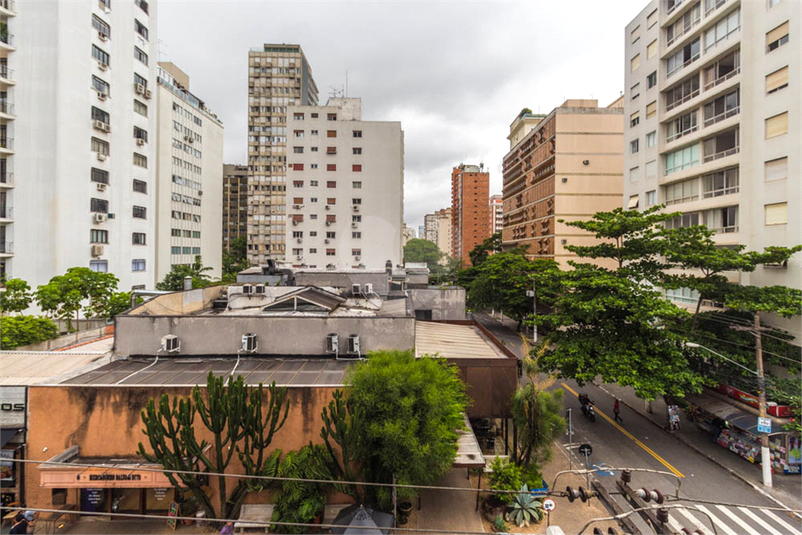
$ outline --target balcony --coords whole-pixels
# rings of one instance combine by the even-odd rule
[[[14,105],[4,100],[0,100],[0,118],[7,119],[11,119],[15,118],[14,109]]]
[[[14,138],[4,137],[0,137],[0,153],[4,152],[7,153],[13,152],[14,142]]]
[[[734,107],[734,108],[721,112],[714,116],[704,119],[704,127],[707,127],[729,118],[736,115],[740,112],[739,106]]]
[[[705,17],[709,16],[713,12],[720,7],[725,4],[727,0],[705,0]]]
[[[14,78],[14,73],[13,69],[9,69],[6,65],[0,65],[0,85],[15,85],[16,81]]]
[[[0,0],[0,14],[8,16],[15,16],[17,13],[15,0]]]
[[[4,254],[8,255],[13,254],[13,242],[9,241],[0,241],[0,255]]]
[[[711,162],[729,156],[739,153],[739,129],[735,129],[721,133],[711,138],[704,140],[703,145],[703,163]]]
[[[14,35],[7,32],[5,33],[0,32],[0,47],[9,50],[15,50],[14,43]]]
[[[13,207],[5,206],[0,206],[0,223],[8,223],[12,222],[14,218],[14,214]]]
[[[10,172],[6,172],[4,173],[0,173],[0,188],[5,188],[7,189],[16,187],[15,181],[14,174]]]

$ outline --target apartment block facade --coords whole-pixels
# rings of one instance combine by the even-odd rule
[[[741,244],[754,251],[771,245],[788,246],[802,243],[802,167],[799,148],[802,137],[802,112],[799,35],[793,35],[802,25],[802,3],[794,1],[684,0],[653,1],[626,27],[626,103],[624,204],[631,209],[645,209],[658,204],[683,214],[667,224],[671,227],[704,224],[716,232],[714,240],[722,246]],[[740,283],[763,286],[780,284],[802,289],[802,260],[796,257],[785,266],[766,266],[740,277]],[[692,307],[699,297],[687,289],[667,291],[669,298]],[[802,334],[799,322],[774,318],[771,322],[794,333],[798,340]]]
[[[247,238],[248,190],[248,166],[242,165],[224,164],[223,169],[223,249],[230,252],[231,241],[240,238]]]
[[[395,265],[402,262],[402,234],[407,228],[403,221],[404,138],[400,122],[362,121],[361,100],[357,98],[330,98],[325,106],[291,106],[287,118],[287,152],[288,174],[285,211],[286,225],[287,263],[300,268],[352,268],[383,269],[388,259]]]
[[[14,259],[14,192],[15,187],[14,162],[14,122],[16,118],[15,97],[16,76],[14,68],[17,60],[15,39],[17,7],[15,1],[0,2],[0,24],[4,24],[6,28],[5,34],[0,34],[0,279],[11,278],[12,266]]]
[[[505,249],[521,246],[527,247],[527,254],[533,258],[553,258],[563,267],[576,256],[566,249],[566,245],[590,245],[598,242],[594,237],[578,229],[567,226],[566,222],[589,219],[597,211],[608,211],[621,206],[623,158],[623,109],[620,98],[608,107],[598,107],[597,100],[568,100],[545,117],[518,142],[504,158],[503,175],[503,219],[502,242]]]
[[[474,247],[482,243],[489,235],[489,173],[481,166],[460,164],[452,169],[452,236],[451,255],[462,260],[464,266],[471,266],[469,254]]]
[[[451,207],[439,210],[434,214],[436,218],[437,230],[436,243],[440,251],[444,253],[444,262],[453,256],[452,243],[453,245],[453,226],[452,211]]]
[[[489,215],[490,219],[489,223],[490,227],[490,233],[492,236],[503,229],[503,199],[501,194],[495,194],[490,196],[489,203]]]
[[[436,212],[431,214],[425,214],[424,217],[423,233],[420,237],[436,244],[437,238],[438,222]]]
[[[248,260],[254,264],[264,263],[268,258],[280,260],[285,258],[286,213],[288,120],[287,111],[289,106],[316,106],[318,102],[318,90],[312,77],[311,68],[300,46],[283,44],[266,44],[260,48],[250,50],[248,57],[249,68],[248,81],[248,164],[249,169],[248,198]]]
[[[223,125],[200,98],[190,92],[190,77],[172,63],[160,62],[157,71],[157,121],[158,125],[157,152],[157,183],[156,276],[158,282],[176,265],[191,265],[199,254],[204,265],[213,268],[207,273],[212,277],[220,277],[222,273],[222,213],[220,204],[223,194]]]
[[[48,2],[18,2],[21,11],[12,17],[8,8],[16,4],[4,2],[2,10],[10,29],[0,53],[6,58],[5,72],[14,77],[5,79],[5,111],[15,110],[13,121],[8,113],[1,117],[3,172],[12,173],[14,188],[3,188],[5,208],[3,243],[7,252],[3,261],[7,276],[24,278],[33,288],[77,265],[115,274],[121,290],[154,286],[155,281],[156,177],[156,5],[142,0],[112,3],[102,0],[57,6]]]

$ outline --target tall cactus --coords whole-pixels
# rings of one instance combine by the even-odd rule
[[[145,426],[143,432],[148,438],[151,452],[145,450],[143,443],[139,442],[139,454],[149,461],[162,464],[166,470],[201,471],[224,473],[236,452],[248,475],[263,475],[274,467],[276,455],[266,457],[264,452],[269,446],[273,437],[286,421],[288,410],[286,388],[276,388],[275,382],[268,387],[267,415],[263,419],[262,402],[264,391],[261,383],[256,387],[246,386],[241,375],[226,384],[226,377],[216,377],[210,370],[207,380],[206,395],[196,384],[189,398],[173,397],[171,402],[167,394],[162,395],[157,404],[152,398],[140,415]],[[247,492],[261,489],[247,478],[239,479],[233,490],[228,495],[227,478],[218,477],[219,506],[216,510],[203,488],[202,480],[198,475],[166,473],[169,479],[179,492],[191,491],[209,517],[230,518],[237,513]],[[213,436],[213,450],[209,456],[204,450],[211,444],[205,440],[197,441],[194,423],[196,414]]]
[[[333,394],[334,399],[329,402],[328,408],[324,407],[321,414],[324,425],[321,429],[320,436],[324,441],[327,452],[330,468],[336,479],[347,481],[357,481],[352,469],[357,460],[363,458],[361,454],[362,443],[359,425],[363,420],[356,412],[354,405],[345,399],[342,392],[338,389]],[[364,500],[359,487],[355,485],[344,484],[342,485],[335,485],[335,489],[351,496],[360,504]],[[332,439],[340,448],[342,463],[338,458],[331,443]]]

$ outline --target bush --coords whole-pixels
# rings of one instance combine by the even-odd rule
[[[538,466],[533,463],[523,469],[521,480],[525,484],[531,489],[535,489],[542,488],[543,484],[543,479],[542,474]]]
[[[493,523],[493,529],[495,532],[502,533],[507,531],[507,525],[502,516],[497,514]]]
[[[300,481],[291,481],[286,480],[278,482],[281,490],[278,495],[272,520],[278,522],[303,523],[312,523],[325,504],[325,492],[323,484]],[[308,445],[297,451],[289,451],[278,465],[277,475],[281,477],[303,479],[331,479],[331,475],[328,471],[323,460],[325,455],[325,449],[319,445]],[[283,533],[309,533],[309,528],[298,526],[276,526]]]
[[[515,491],[520,489],[522,483],[521,482],[522,471],[520,467],[506,459],[497,457],[493,462],[491,466],[492,472],[490,476],[490,488],[494,490]],[[507,504],[513,504],[514,494],[496,494],[494,496],[497,501]]]
[[[32,316],[12,316],[0,318],[0,348],[7,350],[15,349],[15,347],[38,343],[57,337],[59,333],[58,328],[54,322],[47,318]]]
[[[530,522],[539,522],[542,518],[542,505],[540,501],[533,498],[529,491],[529,487],[525,484],[520,488],[521,493],[514,496],[510,518],[518,527],[529,526]]]

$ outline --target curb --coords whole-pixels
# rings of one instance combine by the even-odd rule
[[[699,448],[682,437],[672,433],[667,433],[673,438],[691,449],[726,471],[730,475],[740,480],[776,504],[788,510],[797,517],[802,518],[798,514],[793,512],[789,507],[745,477],[727,466],[712,456],[706,453]],[[660,429],[666,431],[665,427],[643,413],[622,399],[618,398],[622,404]],[[599,389],[611,396],[617,397],[610,392],[601,385],[594,383]]]

